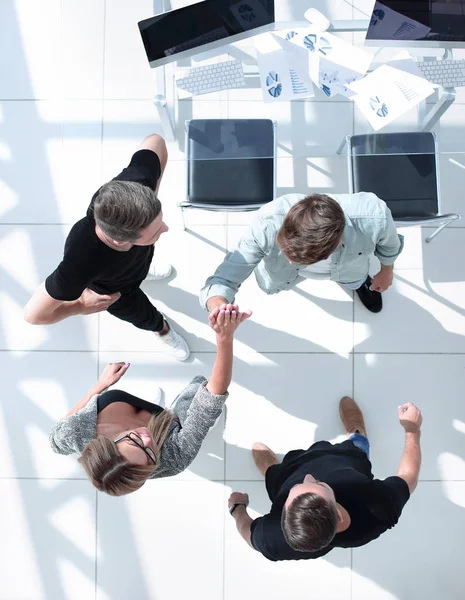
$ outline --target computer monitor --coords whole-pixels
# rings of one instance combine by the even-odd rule
[[[238,41],[253,35],[272,30],[275,22],[274,0],[204,0],[195,4],[168,12],[149,18],[138,23],[147,56],[151,67],[155,67],[200,53],[198,48],[202,47],[202,52],[217,48],[227,43]]]
[[[410,46],[427,47],[465,47],[465,0],[382,0],[382,2],[376,1],[374,5],[365,41],[366,45],[385,46],[397,45],[406,47]]]

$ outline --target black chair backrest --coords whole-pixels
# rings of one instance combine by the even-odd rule
[[[434,135],[429,132],[411,132],[406,133],[372,134],[352,136],[350,146],[353,187],[354,192],[372,192],[384,200],[392,212],[394,219],[431,217],[438,214],[438,189]]]
[[[187,199],[190,203],[211,204],[225,206],[263,204],[273,200],[274,186],[274,125],[270,119],[198,119],[189,121],[186,138],[187,178]]]

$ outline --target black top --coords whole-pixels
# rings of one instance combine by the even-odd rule
[[[93,210],[94,202],[100,191],[96,191],[88,208],[86,216],[73,226],[66,240],[63,259],[55,271],[45,281],[45,289],[52,298],[63,301],[72,301],[78,299],[86,287],[100,294],[108,294],[129,291],[139,286],[146,276],[152,259],[154,250],[153,246],[134,246],[128,251],[118,251],[111,248],[101,241],[95,233],[95,222]],[[142,149],[134,154],[128,167],[123,170],[114,180],[136,182],[149,187],[154,191],[161,172],[159,157],[152,150]]]
[[[107,406],[115,402],[124,402],[133,406],[141,410],[145,410],[150,412],[153,414],[160,414],[164,409],[160,406],[142,399],[120,390],[112,389],[100,395],[97,399],[97,413],[99,413]]]
[[[283,462],[268,469],[266,473],[266,486],[272,505],[270,513],[253,521],[251,531],[252,546],[270,560],[292,560],[315,558],[325,555],[334,547],[347,548],[361,546],[380,536],[382,533],[396,524],[410,495],[407,483],[402,479],[396,476],[381,480],[374,480],[371,471],[371,464],[365,453],[356,447],[349,439],[342,443],[333,445],[325,441],[315,443],[307,450],[298,450],[290,452],[285,456]],[[318,480],[325,482],[333,488],[337,502],[347,510],[352,521],[347,530],[337,534],[329,546],[315,553],[300,552],[292,549],[287,543],[281,528],[281,513],[290,490],[295,484],[302,483],[306,474],[311,474]]]

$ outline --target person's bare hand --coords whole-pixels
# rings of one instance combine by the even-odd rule
[[[112,294],[104,295],[98,294],[86,287],[79,300],[82,306],[81,314],[87,315],[107,310],[109,306],[118,300],[122,295],[118,292]]]
[[[227,299],[221,296],[212,296],[207,300],[206,305],[207,309],[210,313],[217,308],[223,305],[223,304],[227,304]]]
[[[224,304],[215,308],[209,315],[209,325],[215,332],[219,338],[226,339],[232,338],[237,327],[248,318],[252,315],[252,310],[247,310],[240,313],[238,305],[228,304]]]
[[[98,381],[99,385],[101,385],[103,390],[109,387],[118,381],[126,372],[130,365],[130,363],[120,362],[115,363],[110,363],[106,366],[101,375]]]
[[[232,508],[230,507],[235,503],[244,503],[247,507],[249,504],[249,498],[248,494],[239,492],[232,492],[228,500],[228,508]]]
[[[398,407],[398,411],[399,419],[400,423],[406,432],[415,433],[419,433],[422,423],[422,416],[421,411],[411,402],[410,402]]]
[[[393,279],[393,267],[385,267],[383,266],[380,271],[372,279],[372,283],[369,290],[380,292],[381,293],[385,291],[392,285]]]

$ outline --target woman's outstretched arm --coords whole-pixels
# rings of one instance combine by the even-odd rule
[[[225,394],[231,381],[233,358],[233,344],[234,334],[238,326],[244,321],[252,315],[251,311],[239,312],[238,305],[225,304],[211,311],[209,318],[209,324],[216,333],[217,347],[217,353],[215,362],[210,379],[207,385],[207,390],[214,394]]]
[[[130,363],[119,362],[117,363],[111,363],[107,365],[96,383],[73,408],[68,412],[66,416],[73,414],[86,406],[89,401],[94,395],[102,393],[106,389],[118,381],[126,372],[130,365]]]

